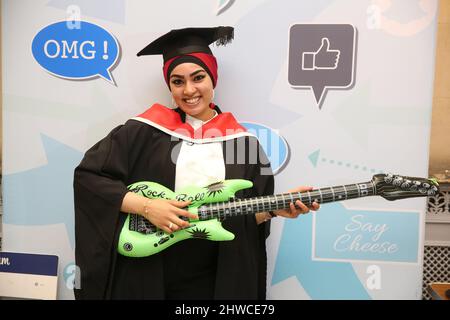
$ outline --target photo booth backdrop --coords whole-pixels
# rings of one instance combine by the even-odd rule
[[[367,181],[376,173],[385,172],[424,177],[428,176],[428,154],[434,71],[437,1],[320,0],[316,1],[234,0],[159,1],[5,0],[2,4],[3,117],[3,190],[4,194],[3,251],[51,254],[59,256],[58,299],[73,299],[72,287],[76,285],[74,257],[73,172],[86,150],[115,127],[157,102],[170,106],[171,99],[162,75],[162,62],[160,57],[136,57],[136,53],[150,41],[170,30],[190,26],[232,25],[236,28],[233,44],[212,49],[219,61],[219,78],[214,100],[223,110],[233,112],[238,120],[261,137],[276,173],[276,193],[300,185],[322,187]],[[323,205],[319,212],[301,216],[295,220],[274,219],[268,243],[268,299],[419,299],[421,295],[425,202],[423,198],[388,202],[378,196]]]

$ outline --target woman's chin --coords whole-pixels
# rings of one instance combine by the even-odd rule
[[[194,117],[202,113],[202,112],[205,108],[199,104],[194,106],[183,104],[183,106],[182,108],[185,113],[189,115]]]

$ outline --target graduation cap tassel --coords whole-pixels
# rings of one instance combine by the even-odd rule
[[[217,46],[221,45],[225,45],[230,42],[234,39],[234,28],[232,27],[218,27],[216,34],[216,37],[217,39],[215,43]]]

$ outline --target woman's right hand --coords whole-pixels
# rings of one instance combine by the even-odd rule
[[[197,220],[198,216],[187,211],[182,209],[183,208],[188,206],[191,202],[189,201],[182,201],[159,199],[150,199],[150,202],[146,206],[146,210],[142,215],[153,224],[160,229],[167,233],[171,233],[173,232],[189,226],[189,222],[183,220],[178,217],[183,216],[188,218]]]

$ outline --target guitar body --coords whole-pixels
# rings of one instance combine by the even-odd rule
[[[118,251],[122,255],[130,257],[143,257],[155,254],[182,240],[191,239],[203,239],[215,241],[228,241],[234,239],[234,234],[223,228],[221,223],[216,217],[209,220],[190,220],[190,226],[184,229],[168,234],[152,225],[142,217],[135,214],[128,214],[119,236]],[[192,213],[198,214],[198,207],[205,204],[211,203],[228,201],[233,198],[236,192],[240,190],[252,187],[252,182],[247,180],[237,179],[232,179],[212,184],[205,187],[189,187],[177,193],[157,183],[147,181],[134,183],[127,187],[129,190],[151,199],[173,199],[179,201],[192,201],[187,210]]]

